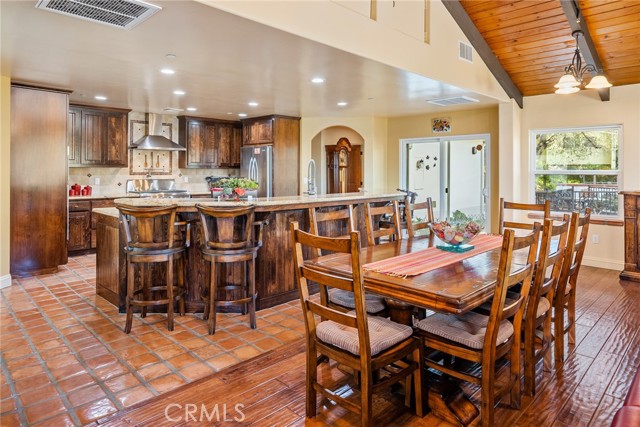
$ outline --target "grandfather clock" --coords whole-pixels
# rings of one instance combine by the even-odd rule
[[[346,137],[340,138],[335,146],[325,146],[327,162],[327,193],[336,193],[357,192],[362,185],[361,176],[362,167],[361,164],[361,145],[352,146]]]

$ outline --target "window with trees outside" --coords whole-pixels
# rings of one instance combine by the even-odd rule
[[[620,179],[620,154],[621,126],[604,126],[598,127],[567,129],[548,129],[531,131],[531,140],[533,165],[532,170],[536,203],[542,203],[546,200],[551,200],[551,210],[561,212],[582,211],[587,207],[591,208],[594,215],[609,216],[618,216],[619,210],[618,196]]]

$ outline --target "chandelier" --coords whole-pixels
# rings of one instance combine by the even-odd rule
[[[576,40],[576,49],[571,64],[565,68],[565,73],[554,87],[558,89],[554,93],[563,94],[571,94],[579,91],[580,87],[583,83],[583,78],[586,73],[598,72],[585,87],[591,89],[598,89],[607,88],[612,86],[601,72],[593,64],[587,64],[583,66],[578,42],[578,38],[583,35],[582,31],[578,30],[571,34]]]

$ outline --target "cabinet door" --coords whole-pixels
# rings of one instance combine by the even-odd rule
[[[82,152],[81,163],[84,165],[98,165],[102,164],[103,154],[103,142],[106,137],[106,133],[105,116],[99,112],[87,111],[82,111],[82,143],[81,154]]]
[[[126,137],[127,139],[127,115],[119,113],[109,113],[105,115],[104,125],[106,126],[105,132],[106,136],[104,140],[103,153],[103,165],[114,166],[121,166],[125,167],[128,165],[127,146]]]
[[[91,233],[90,229],[91,213],[87,211],[82,211],[80,212],[69,212],[69,234],[68,251],[72,251],[88,249],[91,247]]]
[[[269,144],[273,143],[273,118],[262,119],[246,123],[244,126],[244,144]]]
[[[186,167],[194,167],[203,168],[216,166],[216,142],[217,138],[216,133],[216,125],[200,121],[187,121],[186,160]]]
[[[67,133],[67,144],[68,166],[76,166],[81,164],[81,123],[81,110],[70,107],[68,112]]]
[[[241,159],[242,132],[242,128],[239,126],[234,126],[232,138],[231,143],[230,153],[231,165],[233,167],[240,167]]]
[[[218,158],[218,165],[228,167],[232,165],[231,156],[231,148],[233,136],[233,126],[230,124],[221,124],[217,126],[218,134],[218,148],[217,152]]]

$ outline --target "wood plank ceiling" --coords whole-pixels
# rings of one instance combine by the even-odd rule
[[[564,68],[571,63],[576,45],[570,25],[559,0],[519,0],[515,1],[495,0],[488,1],[470,0],[460,0],[461,5],[523,96],[553,93],[557,82],[564,72]],[[605,76],[615,86],[640,83],[640,1],[624,0],[577,0],[583,23],[590,34],[603,67]]]

